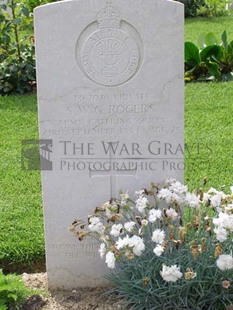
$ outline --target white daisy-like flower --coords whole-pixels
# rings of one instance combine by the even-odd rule
[[[231,214],[220,212],[218,216],[218,218],[214,218],[213,221],[214,224],[230,230],[231,231],[233,231],[233,214]]]
[[[232,255],[228,254],[223,254],[221,255],[220,255],[216,262],[217,265],[219,269],[223,271],[226,270],[233,269],[233,259]]]
[[[163,265],[162,271],[160,271],[160,274],[165,281],[168,282],[175,282],[181,278],[182,277],[182,273],[180,271],[180,267],[177,267],[177,265],[173,265],[170,267],[169,267],[164,264]]]
[[[140,213],[143,213],[145,209],[146,208],[148,203],[148,199],[145,197],[142,196],[140,197],[136,200],[136,207]]]
[[[135,195],[136,197],[140,197],[144,195],[143,194],[146,192],[144,191],[146,190],[142,189],[138,191],[135,191]]]
[[[153,251],[156,256],[161,256],[164,251],[164,247],[159,244],[154,248],[154,250]]]
[[[222,227],[219,227],[214,229],[214,233],[216,234],[216,238],[219,242],[223,242],[227,240],[228,234],[227,230],[226,229]]]
[[[158,196],[159,199],[164,199],[168,205],[169,203],[170,205],[171,199],[172,201],[173,194],[169,189],[165,188],[164,188],[160,190]]]
[[[210,197],[210,202],[213,207],[219,207],[221,206],[222,196],[222,195],[218,193],[218,194],[215,195]]]
[[[105,243],[101,243],[99,251],[101,259],[102,258],[103,258],[106,252],[106,247]]]
[[[134,228],[136,224],[134,221],[129,221],[131,222],[127,222],[124,224],[124,228],[129,232],[133,232],[132,231]]]
[[[194,208],[198,208],[200,203],[199,197],[197,196],[193,193],[187,193],[186,196],[185,201],[188,205],[189,207]]]
[[[172,208],[168,209],[167,208],[166,213],[169,218],[170,216],[172,220],[176,220],[178,216],[178,213]]]
[[[129,239],[128,245],[131,247],[133,247],[133,252],[136,256],[140,256],[145,249],[145,245],[143,239],[138,236],[134,235]]]
[[[105,229],[105,228],[103,224],[100,220],[101,219],[97,217],[93,217],[89,219],[90,225],[89,223],[88,227],[91,231],[99,233],[103,233]]]
[[[162,216],[162,211],[160,210],[155,209],[151,209],[149,212],[149,216],[148,218],[149,222],[153,223],[154,222],[158,219],[160,219]]]
[[[112,225],[112,227],[110,233],[113,237],[117,237],[121,234],[123,227],[123,225],[121,224],[116,224]]]
[[[108,267],[108,268],[113,269],[115,268],[115,263],[116,259],[114,253],[110,251],[108,252],[107,252],[105,261]]]
[[[130,239],[128,235],[127,235],[122,239],[123,238],[118,238],[117,242],[116,243],[116,247],[118,250],[122,249],[127,246],[129,245],[129,241]]]
[[[188,189],[187,186],[184,185],[178,181],[173,181],[169,188],[169,189],[175,192],[176,194],[181,195],[187,193]]]
[[[158,243],[158,244],[162,244],[165,240],[165,231],[164,231],[160,229],[156,229],[153,233],[152,237],[152,241]]]

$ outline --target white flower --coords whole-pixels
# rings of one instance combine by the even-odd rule
[[[228,236],[228,231],[233,232],[233,214],[229,214],[221,212],[220,211],[217,218],[213,218],[213,224],[218,227],[214,229],[214,231],[216,234],[216,238],[221,242],[227,241],[226,240]]]
[[[168,209],[166,211],[167,216],[172,218],[172,220],[176,220],[178,216],[178,213],[172,208]]]
[[[164,188],[160,190],[158,196],[159,199],[163,199],[165,200],[167,204],[171,204],[170,203],[172,199],[173,194],[169,189],[165,188]]]
[[[161,255],[164,251],[164,247],[159,244],[158,244],[153,251],[156,256],[161,256]]]
[[[104,225],[102,223],[98,217],[93,217],[89,219],[90,225],[89,223],[88,227],[91,231],[99,233],[103,233],[105,229]]]
[[[131,222],[127,222],[124,224],[124,228],[129,232],[131,232],[134,228],[136,224],[134,221],[129,221]]]
[[[219,227],[217,228],[215,228],[214,231],[216,235],[216,239],[220,242],[223,242],[227,240],[228,234],[227,230],[225,228]]]
[[[199,203],[200,203],[199,197],[192,193],[187,193],[186,196],[185,201],[188,205],[188,206],[192,208],[196,208],[199,207]]]
[[[162,216],[162,212],[161,210],[151,209],[149,212],[149,219],[148,217],[149,222],[153,223],[154,222],[158,219],[160,219]]]
[[[207,193],[207,194],[211,194],[209,198],[210,202],[213,207],[220,207],[221,203],[221,200],[225,198],[227,196],[221,191],[217,191],[216,189],[212,188],[210,188],[208,192]],[[213,194],[215,195],[212,195]]]
[[[211,197],[210,198],[211,205],[214,207],[219,207],[221,204],[222,196],[221,194],[217,194]]]
[[[214,218],[213,221],[214,224],[230,230],[231,231],[233,231],[233,214],[229,214],[221,212],[220,212],[218,216],[218,218]]]
[[[169,188],[169,189],[175,192],[176,194],[181,195],[186,193],[188,189],[187,186],[184,185],[178,181],[173,181]]]
[[[110,251],[108,252],[107,252],[105,261],[108,267],[108,268],[113,269],[115,267],[115,263],[116,259],[114,253]]]
[[[228,254],[222,254],[222,256],[221,254],[216,262],[217,265],[220,270],[225,271],[223,270],[228,270],[233,268],[233,259],[232,255]]]
[[[182,277],[182,273],[180,272],[180,268],[175,265],[171,265],[173,266],[169,267],[163,264],[163,267],[161,272],[160,270],[160,274],[165,281],[168,282],[175,282]]]
[[[121,204],[122,206],[126,205],[127,201],[129,198],[129,194],[127,193],[122,193],[121,195],[120,193],[121,199]]]
[[[138,236],[134,235],[129,239],[128,245],[131,247],[133,247],[133,252],[136,256],[140,256],[145,249],[145,245],[143,239]]]
[[[205,193],[204,192],[202,201],[205,203],[209,202],[211,195],[207,193]]]
[[[103,258],[106,252],[106,247],[105,243],[101,243],[99,251],[101,259],[102,258]]]
[[[156,229],[153,233],[152,237],[152,241],[158,243],[158,244],[162,244],[164,242],[165,238],[165,233],[164,231],[160,229]]]
[[[122,231],[123,227],[123,225],[121,224],[114,224],[111,229],[110,234],[115,237],[118,237]]]
[[[142,226],[147,226],[148,225],[148,221],[145,219],[144,218],[141,222]]]
[[[127,246],[128,244],[129,246],[129,241],[130,239],[128,235],[125,235],[127,236],[122,239],[120,237],[116,243],[116,248],[119,250]]]
[[[106,215],[109,219],[110,218],[117,213],[119,207],[118,206],[116,202],[112,202],[112,204],[108,203],[103,204],[105,205],[105,209]]]
[[[140,196],[136,201],[136,207],[140,213],[143,213],[144,209],[146,208],[148,203],[148,199],[146,197]]]
[[[135,195],[136,197],[140,197],[144,195],[143,194],[146,192],[144,191],[146,190],[142,189],[138,191],[135,191]]]
[[[231,193],[232,195],[233,193],[233,186],[230,187]]]

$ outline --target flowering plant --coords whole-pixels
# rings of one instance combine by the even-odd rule
[[[199,190],[192,193],[188,192],[188,187],[173,179],[169,179],[162,186],[152,183],[150,189],[142,189],[136,193],[136,199],[131,199],[127,193],[120,192],[120,200],[112,199],[94,210],[92,215],[88,216],[87,223],[77,219],[72,225],[71,230],[81,240],[89,235],[101,241],[99,252],[101,256],[112,271],[108,277],[111,282],[115,284],[114,291],[118,292],[118,296],[124,299],[125,305],[135,309],[145,310],[162,309],[199,309],[218,310],[227,309],[233,300],[233,258],[232,254],[233,246],[233,186],[230,195],[212,188],[206,192]]]

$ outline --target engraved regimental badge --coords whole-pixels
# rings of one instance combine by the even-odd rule
[[[76,45],[76,58],[80,68],[82,71],[89,79],[98,84],[106,86],[115,86],[123,84],[132,78],[140,68],[143,56],[143,44],[140,36],[134,27],[122,19],[120,12],[112,6],[112,1],[106,0],[106,7],[99,11],[96,17],[96,21],[87,26],[80,35]]]

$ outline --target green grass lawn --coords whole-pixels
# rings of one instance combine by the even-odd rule
[[[189,147],[190,153],[186,152],[186,162],[187,168],[185,172],[185,179],[189,187],[193,189],[199,185],[203,177],[208,177],[207,187],[213,186],[219,189],[223,186],[229,191],[229,187],[233,184],[233,125],[232,117],[233,113],[233,82],[228,83],[198,83],[186,85],[185,90],[185,141]]]
[[[0,97],[1,140],[0,141],[1,150],[0,165],[1,172],[0,185],[0,249],[0,261],[4,265],[19,263],[26,263],[30,264],[43,259],[44,255],[43,227],[42,218],[41,185],[39,171],[22,171],[21,166],[21,140],[26,139],[38,139],[38,129],[36,99],[35,95],[27,95],[25,96],[20,96]]]
[[[202,17],[196,18],[190,18],[186,19],[185,24],[185,41],[191,41],[196,44],[198,43],[198,39],[201,34],[206,34],[210,32],[213,32],[216,36],[220,40],[222,34],[224,30],[226,30],[228,35],[229,40],[232,41],[233,39],[233,14],[229,16],[218,17],[206,18]]]
[[[36,95],[27,95],[25,96],[18,96],[0,97],[0,117],[1,121],[0,142],[1,149],[0,166],[1,173],[0,182],[0,264],[6,268],[33,264],[44,260],[44,247],[40,171],[21,171],[21,140],[38,138]],[[208,177],[207,187],[213,186],[219,189],[223,186],[228,189],[233,183],[232,177],[233,173],[233,123],[232,119],[233,111],[233,83],[198,83],[186,85],[185,90],[186,97],[185,110],[185,141],[188,146],[186,153],[186,163],[185,180],[192,190],[199,186],[203,177]],[[188,19],[185,24],[186,40],[196,41],[200,33],[212,31],[219,35],[227,28],[229,35],[233,40],[232,16],[211,19]]]

